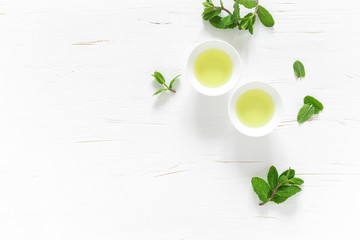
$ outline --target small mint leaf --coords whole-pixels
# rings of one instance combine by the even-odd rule
[[[302,185],[304,182],[302,179],[298,178],[293,178],[289,180],[289,184]]]
[[[229,15],[225,17],[224,16],[221,20],[221,23],[226,26],[233,25],[235,23],[235,19],[234,19],[233,15]]]
[[[173,80],[172,79],[169,85],[169,88],[172,89],[173,85],[173,84],[177,79],[177,78],[181,76],[182,75],[180,75],[176,76]]]
[[[223,3],[223,2],[224,1],[220,0],[220,4],[222,8],[224,8]]]
[[[289,179],[285,176],[280,176],[277,183],[279,184],[277,185],[283,186],[281,185],[285,185],[289,183]]]
[[[222,18],[218,16],[215,17],[209,20],[210,24],[216,28],[223,29],[233,28],[237,25],[235,24],[227,26],[222,23]]]
[[[163,76],[160,72],[155,71],[153,75],[152,75],[160,84],[164,84],[165,82],[165,80]]]
[[[277,186],[278,182],[278,173],[275,167],[273,166],[271,166],[268,173],[267,177],[268,183],[270,187],[270,188],[273,192],[274,190]]]
[[[264,7],[259,5],[258,8],[257,14],[260,20],[263,24],[263,25],[267,27],[271,27],[274,26],[275,22],[272,16]]]
[[[276,195],[281,197],[288,198],[292,196],[301,191],[301,188],[297,186],[293,185],[289,185],[291,186],[285,186],[281,187],[276,191]]]
[[[162,92],[165,91],[169,90],[167,89],[161,89],[157,91],[153,94],[153,96],[157,95]]]
[[[304,66],[301,62],[297,60],[297,61],[294,62],[293,66],[294,72],[297,77],[297,78],[301,78],[305,77],[305,70]]]
[[[289,169],[283,172],[280,176],[285,176],[289,179],[292,179],[295,175],[295,170],[294,170],[290,168]]]
[[[233,6],[234,10],[233,13],[234,19],[236,23],[240,20],[240,11],[239,0],[235,0],[235,2]]]
[[[307,121],[315,112],[316,108],[311,104],[304,104],[304,106],[300,109],[297,117],[297,121],[300,123],[303,123]]]
[[[311,96],[306,96],[304,99],[304,103],[307,104],[311,104],[319,111],[315,111],[315,114],[320,113],[318,112],[323,110],[323,106],[321,102],[318,101],[318,100]]]
[[[203,19],[206,20],[210,20],[215,17],[219,15],[221,13],[221,9],[214,9],[212,10],[207,13],[203,15]]]
[[[271,193],[271,191],[269,185],[262,179],[257,177],[253,177],[251,181],[252,185],[253,188],[255,192],[258,196],[260,200],[264,203],[266,203],[268,200]]]
[[[279,204],[284,202],[289,198],[287,197],[276,196],[274,197],[269,201],[272,201],[276,203],[277,204]]]
[[[240,0],[239,3],[245,7],[249,9],[251,9],[257,6],[258,4],[256,0]]]

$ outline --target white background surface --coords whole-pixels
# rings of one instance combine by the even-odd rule
[[[254,36],[234,30],[216,30],[201,20],[202,0],[139,0],[135,1],[113,0],[0,0],[0,239],[56,240],[61,239],[91,240],[96,239],[212,240],[253,239],[285,239],[292,235],[294,239],[336,239],[343,238],[358,239],[359,224],[360,142],[360,96],[359,51],[360,31],[358,26],[359,4],[357,0],[337,1],[293,1],[287,0],[259,1],[273,14],[276,24],[272,30],[255,23]],[[195,45],[209,39],[223,39],[239,50],[243,63],[241,83],[256,80],[268,82],[279,91],[285,103],[285,118],[277,130],[267,137],[255,139],[245,137],[235,131],[228,118],[226,108],[229,95],[211,98],[198,95],[183,76],[176,86],[177,93],[151,97],[158,86],[149,75],[156,69],[162,72],[168,79],[184,71],[187,56]],[[291,166],[306,182],[302,192],[281,205],[269,204],[260,208],[250,185],[251,176],[264,177],[272,164],[281,171]],[[314,95],[326,106],[322,113],[300,127],[295,118],[306,94]],[[291,65],[297,58],[304,63],[307,73],[305,80],[296,81]],[[224,0],[225,5],[232,9],[232,0]]]

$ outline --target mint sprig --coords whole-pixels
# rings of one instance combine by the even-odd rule
[[[233,12],[225,8],[222,1],[220,0],[220,6],[215,6],[211,0],[207,0],[201,4],[205,7],[202,15],[203,19],[210,22],[210,24],[216,28],[223,29],[232,29],[237,27],[240,30],[248,30],[253,35],[253,26],[255,21],[257,15],[265,27],[270,27],[274,26],[275,22],[272,16],[263,6],[259,5],[258,0],[234,0]],[[243,17],[240,16],[240,5],[248,9],[254,9],[253,13],[249,13]],[[223,12],[227,15],[223,17],[219,15]]]
[[[300,185],[301,185],[305,182],[299,178],[295,178],[295,170],[290,168],[278,176],[277,169],[273,166],[271,166],[268,173],[267,177],[268,183],[263,179],[257,177],[253,177],[251,181],[252,186],[255,192],[259,198],[261,202],[259,205],[261,206],[265,204],[270,201],[274,202],[278,204],[283,202],[292,196],[301,191]]]
[[[321,102],[320,102],[316,99],[315,98],[310,96],[306,96],[304,99],[304,104],[302,108],[300,109],[297,117],[297,121],[300,123],[303,123],[310,119],[314,114],[318,114],[319,112],[323,110],[323,106]]]
[[[177,78],[181,76],[181,75],[176,76],[175,78],[171,80],[169,85],[166,84],[165,79],[161,73],[156,71],[155,71],[153,75],[152,75],[156,80],[159,84],[163,85],[165,88],[160,89],[153,94],[153,96],[165,91],[172,91],[170,92],[176,93],[176,91],[172,89],[174,83],[177,79]]]

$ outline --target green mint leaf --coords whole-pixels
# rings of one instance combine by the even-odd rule
[[[275,167],[273,166],[271,166],[268,173],[267,177],[268,183],[270,187],[270,188],[273,192],[274,190],[277,186],[278,182],[278,173]]]
[[[278,185],[281,185],[279,186],[284,185],[285,185],[289,183],[289,179],[285,176],[280,176],[278,180]]]
[[[221,9],[214,9],[209,12],[203,15],[203,19],[205,20],[209,20],[217,16],[221,13]]]
[[[323,106],[321,102],[318,101],[318,100],[311,96],[306,96],[304,99],[304,104],[308,104],[311,105],[311,104],[319,111],[315,111],[315,114],[320,113],[318,112],[323,110]]]
[[[233,6],[234,10],[233,13],[234,19],[236,23],[240,20],[240,11],[239,0],[235,0],[235,2]]]
[[[258,8],[257,14],[260,20],[263,24],[263,25],[267,27],[271,27],[274,26],[275,23],[273,18],[271,14],[263,7],[259,5]]]
[[[290,179],[294,178],[295,174],[295,170],[294,170],[290,168],[289,169],[283,172],[280,176],[281,178],[281,176],[285,176],[289,179]]]
[[[172,89],[173,85],[173,84],[176,80],[177,78],[181,76],[182,75],[180,75],[176,76],[173,80],[172,79],[169,85],[169,88]]]
[[[214,7],[214,5],[208,2],[204,2],[202,3],[205,8],[210,8]]]
[[[251,35],[252,34],[253,36],[253,24],[251,23],[248,25],[248,29]]]
[[[297,61],[294,62],[293,66],[294,72],[297,77],[297,78],[301,78],[305,77],[305,70],[304,66],[301,62],[297,60]]]
[[[221,23],[226,26],[233,25],[235,23],[235,19],[234,19],[233,15],[229,15],[225,17],[224,16],[221,20]]]
[[[157,91],[153,94],[153,96],[157,95],[162,92],[165,91],[169,90],[167,89],[161,89]]]
[[[278,204],[285,202],[288,198],[289,197],[274,196],[276,197],[274,197],[269,201],[272,201]]]
[[[255,192],[258,196],[260,200],[264,203],[266,203],[268,200],[271,193],[271,191],[269,185],[262,179],[257,177],[253,177],[251,181],[252,185],[253,188]]]
[[[297,117],[297,121],[300,123],[304,123],[305,122],[314,114],[316,109],[315,108],[312,104],[304,104],[304,106],[300,109]]]
[[[240,0],[239,3],[245,7],[249,9],[251,9],[257,6],[258,4],[256,0]]]
[[[223,24],[222,22],[222,18],[218,16],[215,17],[209,20],[210,24],[216,28],[223,29],[233,28],[237,26],[235,25],[237,24],[229,25],[228,26]]]
[[[155,71],[153,75],[152,75],[160,84],[164,84],[165,82],[165,80],[163,76],[160,72]]]
[[[289,185],[291,186],[285,186],[281,187],[276,191],[276,195],[281,197],[288,198],[292,196],[301,191],[301,188],[297,186],[293,185]]]
[[[211,0],[206,0],[206,2],[210,4],[211,6],[215,6],[214,5]]]
[[[244,30],[248,29],[248,26],[251,20],[250,17],[246,16],[241,20],[239,27],[239,30]]]
[[[292,184],[298,185],[302,185],[304,182],[302,179],[298,178],[293,178],[289,180],[289,183]]]
[[[224,1],[220,0],[221,7],[224,8],[223,3],[223,2]]]

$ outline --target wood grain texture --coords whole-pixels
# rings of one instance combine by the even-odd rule
[[[201,0],[146,1],[102,0],[0,0],[0,147],[0,239],[62,240],[147,239],[165,240],[270,239],[286,238],[295,232],[293,239],[358,239],[360,164],[359,136],[360,132],[359,16],[360,6],[358,1],[314,1],[286,0],[260,1],[273,15],[276,23],[273,29],[266,29],[256,21],[253,37],[244,32],[214,29],[201,19]],[[169,78],[183,73],[187,57],[194,45],[209,39],[222,39],[233,45],[242,57],[242,75],[239,85],[254,80],[266,81],[279,90],[285,104],[285,116],[280,126],[269,136],[256,139],[245,137],[236,132],[229,121],[226,108],[229,95],[211,98],[198,95],[183,76],[175,86],[177,93],[151,97],[159,85],[149,76],[156,68]],[[281,170],[292,166],[305,181],[303,191],[282,205],[268,204],[262,207],[257,206],[258,200],[251,189],[250,180],[253,176],[265,177],[267,170],[272,164]],[[307,94],[317,97],[325,106],[325,110],[300,127],[295,119],[303,98]],[[306,66],[306,79],[296,81],[291,64],[299,58]],[[232,0],[224,0],[225,5],[232,6]]]

